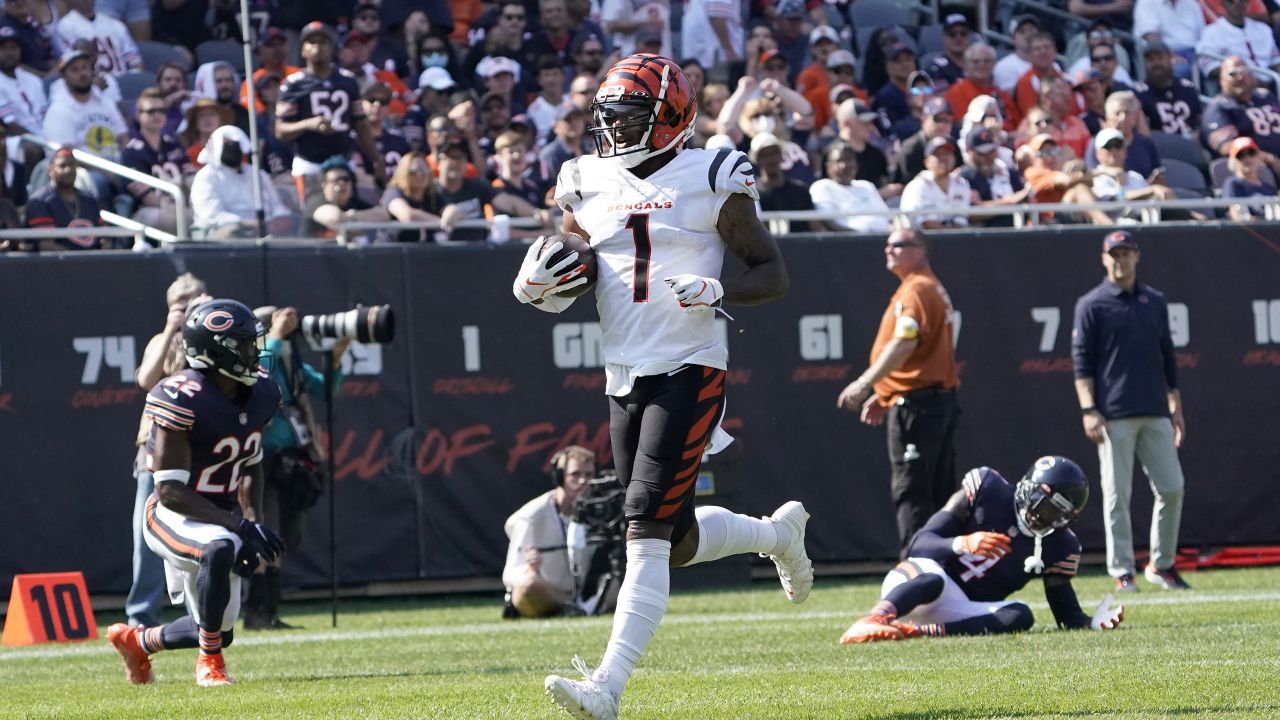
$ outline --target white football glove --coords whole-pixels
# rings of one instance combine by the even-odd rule
[[[1124,609],[1122,605],[1112,606],[1113,598],[1112,594],[1108,593],[1097,607],[1091,619],[1090,626],[1092,630],[1113,630],[1123,621]]]
[[[558,273],[578,263],[578,252],[573,252],[557,263],[548,267],[549,259],[563,247],[563,243],[558,241],[544,248],[544,238],[540,237],[530,245],[513,286],[513,294],[522,303],[540,303],[547,298],[587,282],[587,278],[582,275],[585,266],[581,265],[573,271],[557,277]]]
[[[679,304],[689,314],[713,312],[720,305],[724,295],[723,287],[720,281],[716,279],[690,274],[681,274],[663,279],[668,284],[674,293]]]

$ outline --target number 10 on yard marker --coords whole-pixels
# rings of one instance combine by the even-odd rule
[[[82,573],[76,572],[15,575],[3,633],[0,643],[6,646],[17,646],[91,639],[98,637],[89,598]]]

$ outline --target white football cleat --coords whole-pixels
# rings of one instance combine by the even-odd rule
[[[607,671],[598,670],[593,672],[580,657],[576,656],[572,659],[572,666],[585,677],[580,682],[554,675],[548,675],[544,681],[545,692],[555,704],[567,712],[571,716],[580,720],[617,720],[619,701],[603,684],[607,679]]]
[[[777,509],[769,519],[788,528],[792,534],[792,543],[781,554],[768,556],[775,563],[780,581],[789,601],[794,604],[803,603],[807,598],[812,588],[814,577],[811,563],[804,545],[806,527],[809,516],[801,502],[789,501]]]

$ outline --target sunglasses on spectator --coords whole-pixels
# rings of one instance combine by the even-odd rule
[[[155,115],[164,114],[166,111],[166,109],[162,107],[157,108],[140,108],[138,112],[145,115]]]
[[[1091,57],[1091,61],[1096,63],[1099,62],[1113,62],[1116,60],[1116,56],[1111,53],[1107,53],[1109,54],[1095,55]]]
[[[1125,148],[1125,144],[1123,140],[1115,140],[1105,144],[1102,148],[1107,150],[1112,151],[1120,150]]]
[[[1058,147],[1046,147],[1048,148],[1043,148],[1037,152],[1037,156],[1041,158],[1052,158],[1057,156],[1060,151]]]
[[[909,247],[920,247],[919,243],[901,240],[887,242],[887,246],[891,248],[898,249]]]

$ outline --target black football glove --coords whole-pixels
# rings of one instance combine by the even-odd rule
[[[263,524],[242,519],[239,524],[236,532],[251,552],[259,556],[266,562],[273,562],[285,549],[285,543],[275,532]]]
[[[233,572],[242,577],[247,578],[253,575],[259,566],[261,561],[257,553],[250,550],[248,543],[244,543],[233,564]]]

